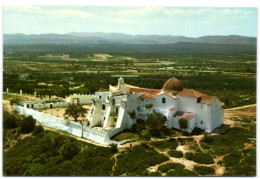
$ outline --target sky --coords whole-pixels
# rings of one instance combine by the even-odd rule
[[[253,7],[202,7],[184,7],[162,6],[30,6],[13,6],[5,5],[3,11],[3,34],[10,34],[20,33],[29,34],[36,34],[57,33],[62,34],[74,32],[97,32],[122,33],[136,35],[169,35],[193,37],[197,37],[209,35],[240,35],[253,37],[257,37],[257,8]]]

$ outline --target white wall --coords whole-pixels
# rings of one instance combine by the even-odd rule
[[[27,116],[31,115],[31,116],[39,122],[47,126],[60,130],[65,131],[76,136],[81,137],[82,131],[82,127],[80,123],[67,120],[47,114],[20,106],[16,105],[15,108],[16,111]],[[119,142],[114,141],[110,140],[110,137],[122,131],[122,129],[116,129],[109,131],[100,131],[84,126],[83,129],[83,137],[85,138],[101,144],[108,145],[113,143],[116,144],[121,144],[127,142],[127,140]]]
[[[175,128],[181,130],[186,131],[190,133],[192,132],[195,127],[196,120],[196,116],[195,116],[191,119],[186,119],[188,123],[188,125],[187,129],[180,129],[179,122],[180,118],[173,117],[172,119],[167,120],[167,127],[170,128]]]
[[[178,96],[180,100],[179,111],[187,112],[191,112],[197,114],[196,126],[204,130],[209,130],[210,126],[210,111],[208,107],[208,105],[204,104],[197,103],[197,98],[187,97]],[[201,123],[202,120],[202,125]]]
[[[67,102],[68,102],[72,104],[73,104],[73,99],[79,99],[79,103],[80,105],[91,104],[93,103],[92,99],[94,99],[95,95],[91,95],[77,94],[73,94],[72,96],[71,94],[67,100]]]

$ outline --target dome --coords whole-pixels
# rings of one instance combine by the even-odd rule
[[[183,86],[182,82],[176,78],[172,77],[174,78],[169,78],[171,79],[167,80],[162,89],[162,91],[172,92],[175,91],[182,91],[184,87]]]

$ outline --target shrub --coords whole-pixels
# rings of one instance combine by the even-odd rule
[[[211,134],[207,133],[204,133],[203,140],[204,142],[205,140],[205,143],[211,144],[213,140],[213,136],[212,138]]]
[[[75,142],[71,142],[73,143],[67,143],[62,146],[59,151],[59,152],[63,158],[65,160],[69,160],[73,158],[75,156],[80,152],[80,149]]]
[[[171,150],[167,153],[171,156],[177,158],[182,158],[183,157],[183,153],[181,151]]]
[[[162,150],[165,149],[176,149],[178,145],[178,141],[175,139],[168,139],[170,140],[158,141],[152,141],[150,144],[155,147]]]
[[[3,113],[3,128],[6,129],[12,129],[18,127],[18,118],[17,120],[16,116],[12,115],[7,111],[4,110]]]
[[[21,132],[25,134],[28,133],[32,132],[35,126],[36,121],[34,121],[36,120],[31,117],[33,116],[28,116],[21,120],[20,125]]]
[[[153,136],[158,137],[159,137],[161,133],[159,132],[165,127],[164,125],[167,120],[167,119],[163,114],[154,112],[152,113],[147,115],[147,121],[146,119],[145,124],[146,128],[150,131]]]
[[[149,176],[162,176],[160,172],[156,171],[157,172],[153,172],[149,173]]]
[[[198,176],[196,173],[190,170],[184,169],[175,169],[177,170],[167,172],[167,174],[165,175],[170,176]]]
[[[14,104],[18,104],[21,100],[21,98],[17,97],[15,97],[10,100],[10,105],[13,106]]]
[[[111,139],[118,141],[121,141],[129,139],[135,139],[139,138],[139,135],[134,133],[128,132],[122,132],[118,134]]]
[[[239,164],[241,157],[242,159],[242,155],[239,151],[235,151],[228,155],[223,158],[223,162],[225,165],[225,167],[231,167],[236,165]]]
[[[191,133],[193,135],[201,135],[204,131],[202,129],[195,127]]]
[[[168,160],[168,159],[169,158],[162,154],[160,154],[156,151],[145,144],[141,144],[143,145],[138,145],[133,147],[132,150],[130,150],[124,153],[120,153],[120,154],[117,158],[117,164],[114,171],[114,176],[125,174],[128,176],[146,175],[144,173],[149,166],[153,166]]]
[[[179,163],[166,163],[168,164],[160,165],[158,168],[158,170],[164,173],[168,172],[169,170],[176,169],[184,169],[185,167],[185,166]]]
[[[36,135],[44,131],[44,129],[40,124],[39,126],[35,126],[32,134],[35,135]]]
[[[198,163],[205,164],[213,164],[214,162],[214,160],[211,155],[207,154],[208,153],[198,152],[194,154],[189,152],[185,154],[185,158],[188,158],[186,159],[191,160]]]
[[[179,123],[180,129],[187,129],[188,125],[188,121],[185,119],[181,118],[180,120],[179,118]]]
[[[112,153],[116,153],[118,151],[117,146],[116,144],[110,144],[111,150]]]
[[[195,166],[193,170],[199,174],[202,175],[214,175],[215,173],[215,172],[214,168],[205,166]]]

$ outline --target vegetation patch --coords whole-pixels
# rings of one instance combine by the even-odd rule
[[[165,173],[171,170],[180,169],[184,169],[185,167],[185,166],[179,163],[166,163],[168,164],[160,165],[158,168],[158,170],[163,173]]]
[[[215,172],[214,168],[205,166],[195,166],[193,170],[199,174],[200,175],[214,175],[215,173]]]
[[[184,169],[175,169],[177,170],[170,171],[165,174],[168,176],[198,176],[198,174],[190,170]]]
[[[248,138],[255,138],[256,136],[256,129],[255,125],[253,125],[249,127],[251,129],[247,129],[238,127],[234,127],[228,130],[226,133],[218,135],[213,136],[207,135],[205,135],[203,140],[201,141],[201,145],[203,149],[207,151],[213,155],[222,155],[227,154],[240,149],[243,148],[245,143],[250,143],[250,139]]]
[[[188,125],[188,123],[187,119],[182,118],[180,119],[179,120],[179,125],[180,129],[187,129]]]
[[[256,151],[255,146],[254,148],[242,150],[243,151],[235,151],[228,155],[223,158],[223,164],[224,164],[226,169],[225,170],[224,176],[256,176]]]
[[[211,155],[207,154],[208,153],[198,152],[194,154],[189,152],[185,154],[185,158],[189,160],[191,160],[197,163],[206,164],[213,164],[214,162],[214,161]]]
[[[156,171],[157,172],[153,172],[149,173],[149,176],[162,176],[162,174],[160,172]]]
[[[114,175],[116,176],[125,174],[128,176],[142,176],[147,174],[147,170],[146,170],[149,166],[153,166],[168,160],[168,159],[169,158],[162,154],[160,154],[153,149],[149,147],[149,146],[145,144],[140,144],[142,145],[135,146],[131,149],[127,150],[123,153],[120,154],[117,158],[117,164],[115,168]]]
[[[182,151],[171,150],[167,153],[172,157],[177,158],[182,158],[183,156],[183,155]]]
[[[150,142],[151,145],[159,149],[160,150],[172,149],[176,149],[178,146],[178,141],[176,139],[172,138],[168,140],[158,141],[154,141]]]
[[[130,139],[134,140],[139,138],[139,135],[135,133],[129,132],[124,132],[120,133],[116,135],[112,138],[112,140],[121,141]]]
[[[94,146],[67,136],[66,137],[55,132],[49,131],[44,131],[32,137],[28,137],[21,140],[15,145],[3,154],[3,170],[4,176],[97,176],[106,176],[111,175],[114,162],[114,160],[110,158],[115,154],[111,150],[111,148]]]

